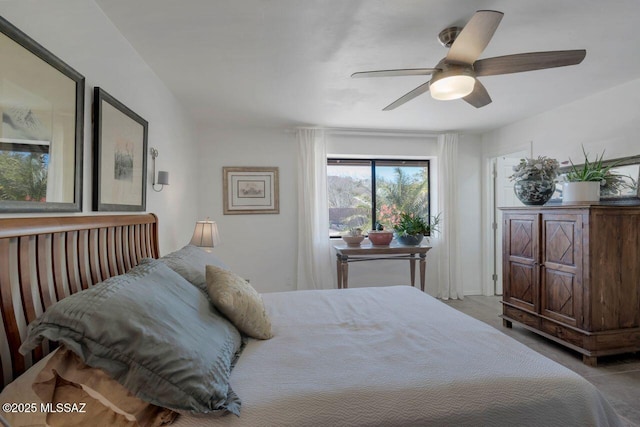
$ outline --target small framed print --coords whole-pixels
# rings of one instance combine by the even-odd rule
[[[223,206],[225,215],[242,214],[279,214],[279,180],[277,167],[223,167]]]
[[[146,207],[146,183],[148,122],[99,87],[94,87],[94,148],[93,211],[144,211]]]

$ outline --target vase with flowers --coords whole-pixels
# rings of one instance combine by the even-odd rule
[[[519,163],[513,167],[513,174],[509,178],[514,182],[514,191],[519,200],[526,205],[543,205],[551,198],[556,188],[556,179],[558,175],[559,166],[559,162],[555,159],[544,156],[539,156],[536,158],[527,158],[521,159]]]

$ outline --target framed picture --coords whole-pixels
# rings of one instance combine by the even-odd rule
[[[94,88],[94,150],[93,185],[93,211],[144,211],[146,207],[146,185],[148,122],[99,87]]]
[[[0,50],[2,58],[0,73],[0,213],[33,212],[81,212],[84,115],[84,77],[76,71],[6,20],[0,17]]]
[[[279,180],[277,167],[223,167],[223,182],[224,214],[279,214]]]

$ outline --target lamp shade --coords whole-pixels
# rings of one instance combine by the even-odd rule
[[[169,172],[167,171],[159,171],[158,174],[157,184],[165,185],[169,185]]]
[[[220,239],[216,222],[208,220],[202,221],[197,221],[192,238],[190,244],[201,247],[207,247],[211,248],[220,245]]]

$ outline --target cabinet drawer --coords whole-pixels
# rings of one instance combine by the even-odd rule
[[[546,333],[562,340],[569,343],[579,347],[585,347],[585,343],[584,341],[586,336],[576,331],[553,322],[543,319],[541,321],[541,330]]]
[[[534,314],[528,313],[519,309],[505,305],[503,305],[503,314],[510,319],[517,322],[539,329],[540,325],[540,319]]]
[[[601,351],[606,351],[613,350],[620,347],[625,348],[640,349],[640,328],[633,328],[628,330],[622,329],[618,330],[613,333],[596,333],[593,340],[594,342],[594,347]]]

